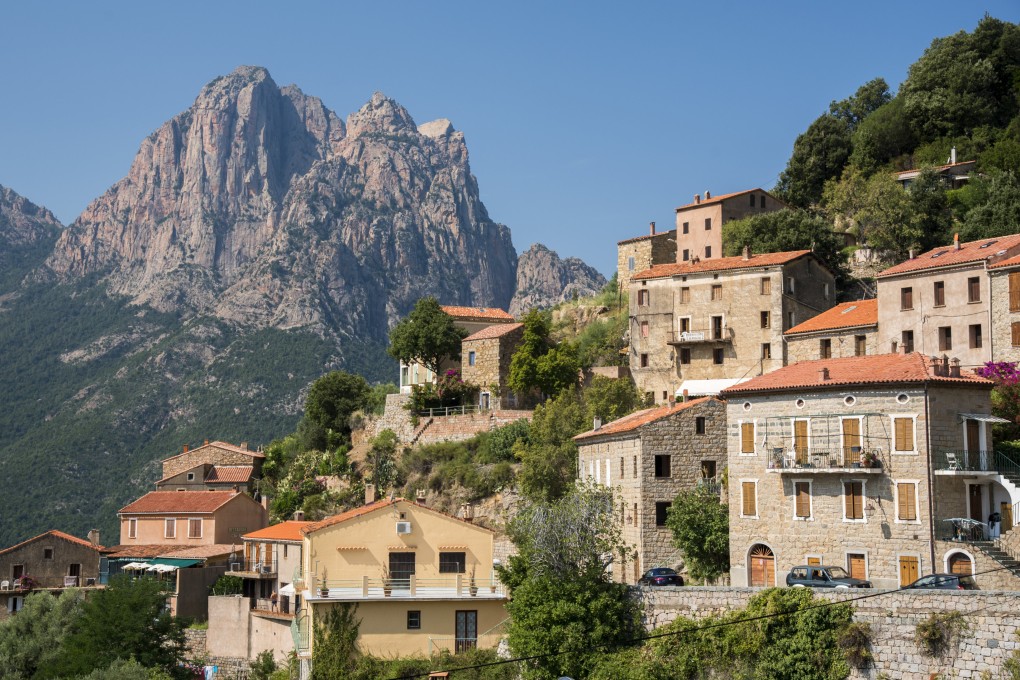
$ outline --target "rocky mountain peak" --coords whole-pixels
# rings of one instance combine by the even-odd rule
[[[347,121],[348,135],[353,137],[373,133],[393,134],[409,131],[417,131],[417,127],[407,110],[398,103],[377,91],[365,105],[358,111],[349,115]]]
[[[541,244],[534,244],[518,257],[516,292],[510,306],[510,313],[518,316],[533,308],[547,308],[576,296],[580,297],[593,296],[602,290],[607,282],[603,275],[577,258],[561,259],[558,254]]]
[[[32,245],[51,237],[63,227],[53,214],[46,208],[39,206],[5,186],[0,185],[0,248],[7,249]]]

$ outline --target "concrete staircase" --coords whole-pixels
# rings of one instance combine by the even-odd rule
[[[1020,577],[1020,561],[1008,552],[1003,549],[1001,538],[993,540],[972,542],[971,545],[978,549],[993,561],[1006,568],[1015,576]]]

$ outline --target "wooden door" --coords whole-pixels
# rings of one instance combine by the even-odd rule
[[[972,562],[968,556],[962,553],[954,553],[949,559],[949,572],[953,574],[962,575],[971,575],[973,572]]]
[[[980,457],[980,423],[975,420],[966,420],[966,440],[967,458],[968,466],[974,466],[978,464]]]
[[[1000,502],[1000,512],[1001,518],[1000,533],[1004,533],[1013,527],[1012,506],[1007,502]]]
[[[848,570],[851,577],[866,580],[866,562],[864,554],[848,554],[847,556]]]
[[[861,448],[861,420],[857,418],[842,418],[843,450],[844,460],[848,463],[858,462],[859,458],[852,457],[853,447]]]
[[[900,583],[901,588],[912,583],[917,580],[919,572],[919,558],[915,557],[901,556],[899,559]]]
[[[975,484],[971,484],[968,488],[969,504],[970,518],[977,521],[981,522],[985,521],[983,502],[982,486]]]
[[[750,555],[750,585],[753,587],[771,587],[775,585],[775,560],[774,555],[771,550],[766,546],[757,545],[753,548]]]
[[[794,420],[794,446],[796,457],[798,463],[806,463],[808,459],[808,420]]]

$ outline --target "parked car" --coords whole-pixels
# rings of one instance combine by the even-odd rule
[[[639,580],[639,585],[658,586],[684,586],[684,579],[673,569],[669,568],[655,568],[647,570]]]
[[[872,588],[871,582],[866,580],[854,578],[843,568],[838,566],[808,565],[794,567],[786,577],[786,586],[799,587],[857,588]]]
[[[937,573],[921,577],[904,588],[909,589],[937,589],[960,590],[976,590],[977,588],[973,576],[967,575]]]

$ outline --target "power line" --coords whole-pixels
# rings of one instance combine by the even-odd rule
[[[650,634],[637,637],[625,642],[617,644],[606,643],[592,647],[592,652],[605,649],[629,647],[641,642],[747,623],[762,620],[794,615],[818,609],[894,594],[908,590],[916,591],[923,590],[906,587],[901,587],[896,589],[871,593],[839,600],[822,602],[789,612],[777,612],[729,621],[713,623],[677,631]],[[560,656],[571,652],[561,651],[500,660],[461,667],[430,671],[425,673],[392,677],[388,680],[413,680],[417,678],[427,678],[434,673],[448,673],[452,675],[456,672]],[[973,577],[1010,569],[1008,566],[1000,567],[970,574]]]

